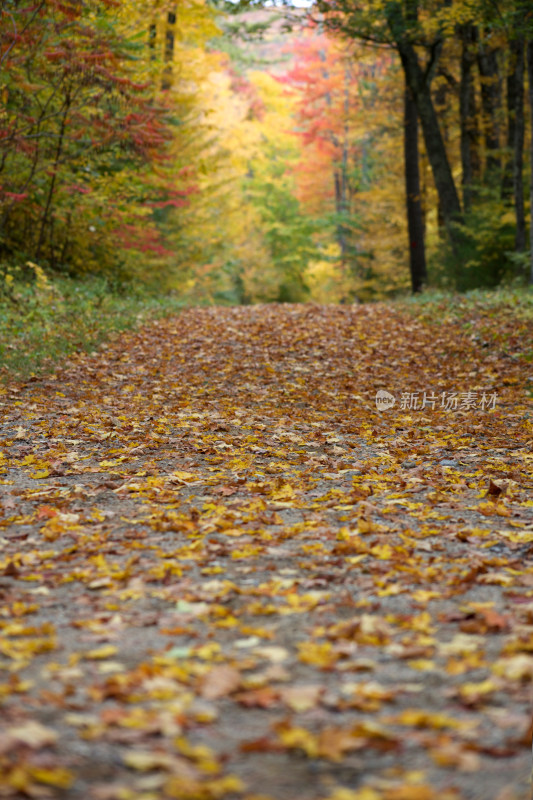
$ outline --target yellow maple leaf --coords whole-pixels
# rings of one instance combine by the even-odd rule
[[[272,499],[281,501],[286,500],[292,500],[295,496],[295,491],[293,487],[289,484],[283,484],[279,489],[272,493]]]
[[[316,758],[319,752],[318,739],[309,731],[302,727],[289,727],[278,731],[279,738],[286,747],[292,749],[300,749],[304,751],[309,758]]]
[[[32,779],[40,783],[63,789],[67,789],[71,787],[74,782],[75,778],[74,774],[70,771],[64,768],[59,767],[51,768],[40,767],[32,765],[28,767],[28,773]]]
[[[343,787],[339,787],[333,791],[333,793],[328,796],[326,800],[383,800],[383,795],[370,787],[363,787],[360,789],[354,790]]]
[[[83,657],[87,659],[94,660],[104,660],[109,658],[117,654],[118,650],[117,646],[111,645],[106,645],[99,648],[87,651],[83,653]]]

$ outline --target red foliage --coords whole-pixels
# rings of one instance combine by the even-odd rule
[[[155,255],[163,257],[173,255],[173,251],[165,247],[162,241],[161,233],[153,227],[130,224],[123,224],[113,232],[118,242],[124,249],[135,250],[145,254],[149,253]]]

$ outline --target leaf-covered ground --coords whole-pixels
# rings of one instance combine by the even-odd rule
[[[50,376],[2,390],[0,438],[0,797],[61,798],[68,800],[474,800],[524,800],[529,794],[533,660],[533,504],[527,493],[532,457],[527,385],[532,326],[509,310],[474,314],[468,325],[448,315],[418,315],[390,306],[319,307],[302,305],[190,310],[76,358]],[[397,402],[388,410],[376,410],[376,390],[391,392]]]

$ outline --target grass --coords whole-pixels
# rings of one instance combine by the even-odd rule
[[[75,352],[91,350],[124,330],[136,327],[151,320],[179,313],[186,303],[178,297],[169,295],[163,297],[131,290],[113,290],[104,278],[92,278],[83,280],[63,278],[51,280],[37,266],[31,280],[5,280],[0,285],[0,381],[23,381],[34,375],[51,371],[56,364]],[[393,303],[423,322],[434,325],[453,324],[463,333],[483,342],[498,342],[500,347],[516,352],[515,334],[520,333],[520,356],[527,361],[533,360],[531,337],[527,335],[533,321],[533,290],[503,288],[491,291],[472,291],[461,295],[442,292],[429,291],[417,296],[398,300]]]
[[[501,354],[529,363],[533,362],[533,289],[525,287],[519,288],[502,287],[494,290],[473,290],[463,294],[457,294],[429,291],[418,296],[407,298],[397,302],[397,306],[413,315],[418,320],[431,326],[450,325],[455,326],[459,334],[467,337],[484,352],[494,348]]]
[[[460,294],[449,292],[429,290],[420,294],[396,301],[398,305],[409,311],[420,320],[436,324],[465,323],[483,317],[490,318],[503,314],[512,314],[517,320],[524,321],[533,320],[533,289],[525,287],[514,288],[502,287],[491,290],[473,290]]]
[[[112,291],[106,280],[94,278],[83,280],[62,278],[51,281],[40,271],[32,282],[9,282],[0,287],[0,381],[18,381],[52,370],[53,366],[75,352],[91,350],[124,330],[138,326],[150,320],[178,313],[183,306],[179,299],[169,296],[164,297],[145,295],[132,291]]]

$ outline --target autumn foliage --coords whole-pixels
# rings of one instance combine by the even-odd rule
[[[533,667],[533,558],[530,395],[525,378],[533,357],[526,226],[531,116],[524,101],[527,87],[533,107],[533,49],[528,4],[419,0],[321,0],[309,9],[226,8],[199,0],[21,0],[0,2],[0,799],[52,800],[524,800],[529,796]],[[517,285],[494,293],[420,293],[427,281],[456,290],[514,280]],[[418,296],[397,302],[381,301],[411,289]],[[422,271],[413,270],[415,249],[424,255]]]
[[[138,197],[143,181],[128,186],[125,177],[162,158],[163,147],[170,137],[163,113],[152,101],[148,84],[132,71],[133,45],[121,32],[119,22],[111,22],[117,14],[116,2],[90,4],[49,2],[9,4],[2,9],[1,66],[3,105],[0,134],[1,228],[3,256],[22,254],[53,269],[92,272],[121,265],[113,258],[113,232],[117,225],[135,224],[139,214]],[[150,183],[145,175],[144,191],[149,197]]]
[[[186,302],[351,301],[394,295],[429,283],[461,290],[528,278],[527,192],[530,169],[525,153],[530,143],[530,112],[525,101],[528,65],[533,69],[528,12],[521,32],[519,6],[492,10],[480,2],[443,4],[398,2],[385,9],[379,3],[319,2],[317,8],[292,11],[292,30],[286,31],[283,16],[274,8],[241,12],[238,5],[215,8],[200,0],[125,3],[103,0],[88,3],[27,1],[0,5],[0,255],[4,294],[11,278],[31,278],[28,261],[54,274],[107,276],[112,283],[154,287],[179,293]],[[408,237],[404,152],[409,137],[417,171],[418,241]],[[410,282],[414,249],[426,253],[429,269]],[[416,106],[414,126],[404,122],[406,90]]]
[[[531,426],[523,377],[531,341],[527,307],[487,301],[424,307],[284,305],[192,309],[129,334],[89,356],[78,356],[48,375],[0,391],[0,796],[14,800],[26,797],[60,800],[404,800],[527,800],[530,765],[533,652],[531,499],[529,494]],[[388,392],[395,405],[378,408],[376,392]]]

